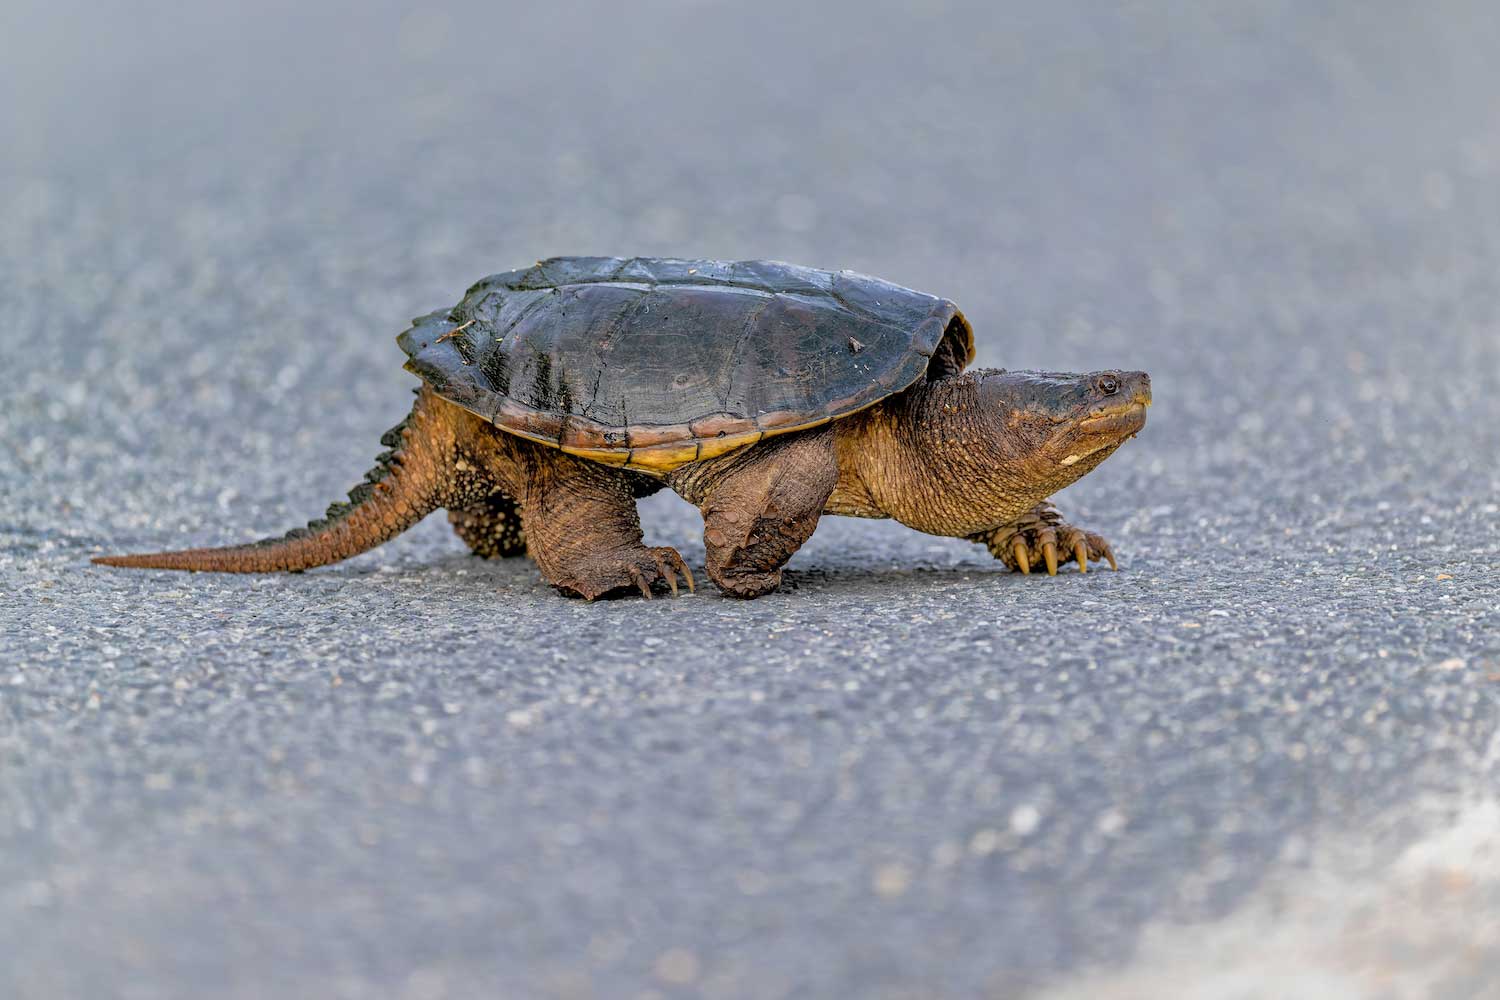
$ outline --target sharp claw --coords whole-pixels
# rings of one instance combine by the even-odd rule
[[[668,585],[671,593],[675,599],[679,591],[673,564],[676,560],[671,556],[653,553],[653,557],[659,574]]]
[[[1026,544],[1018,538],[1013,541],[1012,550],[1015,560],[1020,571],[1024,574],[1030,575],[1030,564]]]
[[[632,568],[630,572],[630,576],[640,590],[644,598],[648,600],[653,598],[649,585],[645,579],[644,575],[638,569]]]
[[[668,567],[667,574],[674,598],[679,593],[674,571],[682,574],[683,580],[690,593],[695,593],[695,580],[691,570],[682,556],[674,549],[668,548],[665,560]]]
[[[1045,541],[1042,546],[1042,550],[1047,569],[1049,575],[1055,576],[1057,572],[1057,558],[1056,545],[1051,541]]]
[[[1088,569],[1087,551],[1082,541],[1075,542],[1073,550],[1074,556],[1078,564],[1080,573],[1086,573]]]

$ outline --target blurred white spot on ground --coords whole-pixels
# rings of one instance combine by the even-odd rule
[[[907,866],[899,862],[880,865],[874,872],[872,881],[874,890],[882,897],[893,898],[901,896],[910,887],[912,872]]]
[[[1010,829],[1019,836],[1024,837],[1035,832],[1041,821],[1041,813],[1035,806],[1028,804],[1017,807],[1010,815]]]
[[[697,979],[699,972],[699,960],[693,952],[682,948],[673,948],[664,952],[657,958],[654,968],[657,977],[663,982],[675,985],[689,985]]]
[[[1311,865],[1285,862],[1246,903],[1221,920],[1196,924],[1158,923],[1147,928],[1132,962],[1123,969],[1100,970],[1041,994],[1048,1000],[1158,1000],[1230,1000],[1272,996],[1286,1000],[1361,1000],[1493,995],[1485,977],[1500,949],[1500,801],[1489,800],[1465,807],[1450,824],[1407,847],[1393,862],[1381,863],[1367,838],[1345,836],[1314,850]]]
[[[970,852],[977,856],[986,856],[994,853],[1001,845],[1002,839],[999,833],[993,829],[988,828],[977,831],[970,840]]]

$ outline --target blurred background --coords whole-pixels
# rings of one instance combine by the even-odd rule
[[[1493,812],[1464,813],[1469,839],[1422,841],[1494,787],[1500,665],[1500,546],[1500,7],[1491,2],[923,2],[194,3],[8,0],[0,9],[0,580],[4,587],[0,714],[0,941],[10,941],[9,996],[264,996],[266,983],[321,996],[795,996],[998,996],[1044,993],[1091,968],[1082,996],[1229,996],[1221,972],[1257,996],[1274,968],[1279,996],[1481,996],[1494,979],[1496,868],[1470,865]],[[876,523],[827,523],[792,565],[796,591],[748,606],[707,599],[584,608],[551,595],[528,568],[467,561],[440,517],[351,566],[290,579],[167,578],[86,570],[87,555],[277,533],[314,515],[356,480],[408,402],[394,334],[485,275],[558,253],[766,258],[863,271],[956,300],[977,329],[981,363],[1014,368],[1150,370],[1157,398],[1146,433],[1062,498],[1064,512],[1112,539],[1125,572],[1018,587],[977,549]],[[645,503],[647,534],[702,564],[696,514],[671,497]],[[1265,900],[1336,869],[1314,902],[1281,910]],[[1352,901],[1391,920],[1345,936]],[[1414,842],[1438,844],[1404,868],[1387,863]]]
[[[121,379],[144,411],[183,376],[221,412],[244,412],[241,379],[264,401],[319,411],[346,398],[351,379],[402,383],[386,338],[410,315],[448,303],[479,276],[557,253],[764,257],[865,271],[958,300],[981,331],[982,361],[1014,367],[1148,367],[1165,388],[1156,434],[1224,443],[1225,429],[1277,451],[1267,399],[1343,429],[1376,423],[1385,448],[1420,446],[1386,407],[1360,414],[1329,398],[1328,379],[1356,384],[1349,402],[1408,401],[1430,372],[1444,372],[1453,396],[1470,395],[1474,372],[1494,373],[1494,339],[1466,335],[1494,315],[1489,278],[1500,150],[1492,57],[1500,18],[1488,3],[1230,3],[1014,4],[943,2],[803,4],[654,0],[629,5],[304,3],[99,5],[7,3],[0,74],[8,296],[23,308],[81,322],[107,361],[47,337],[24,348],[42,373],[83,365],[89,382]],[[1222,426],[1171,420],[1175,400],[1211,392]],[[173,360],[164,366],[130,351],[144,325]],[[1333,441],[1343,461],[1379,460],[1357,434]],[[1445,473],[1490,476],[1487,463]],[[268,338],[270,324],[309,336]],[[229,385],[204,388],[207,366]]]

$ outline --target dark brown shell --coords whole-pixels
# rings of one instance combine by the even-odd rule
[[[397,339],[409,357],[406,367],[432,385],[439,394],[509,431],[592,459],[657,472],[744,446],[762,437],[823,423],[867,407],[928,375],[948,374],[973,360],[973,333],[953,302],[852,272],[828,272],[774,262],[562,257],[487,278],[472,287],[456,307],[421,317]]]

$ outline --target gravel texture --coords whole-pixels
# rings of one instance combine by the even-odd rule
[[[1493,838],[1493,783],[1500,777],[1500,7],[1486,3],[12,4],[0,13],[0,996],[43,997],[1094,997],[1203,958],[1177,930],[1280,911],[1264,902],[1336,867],[1354,899],[1420,898],[1411,845],[1455,843],[1451,828]],[[437,516],[374,554],[295,577],[104,571],[87,558],[105,551],[217,543],[281,532],[318,514],[368,468],[413,384],[392,341],[483,275],[558,252],[775,258],[856,268],[956,300],[981,340],[981,363],[1059,369],[1146,368],[1157,395],[1147,429],[1059,502],[1075,522],[1107,535],[1120,573],[1013,577],[977,547],[893,525],[828,520],[775,595],[747,604],[709,594],[650,602],[565,600],[524,563],[475,560]],[[1471,838],[1435,870],[1461,916],[1383,921],[1393,945],[1348,973],[1346,995],[1479,997],[1500,975],[1495,941],[1460,934],[1500,885]],[[1192,996],[1300,996],[1314,960],[1283,947],[1275,991],[1252,959]],[[648,538],[703,565],[697,513],[671,496],[643,503]]]

